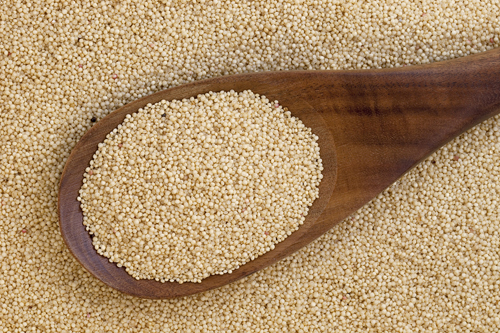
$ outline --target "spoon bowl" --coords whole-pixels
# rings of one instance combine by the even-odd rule
[[[203,80],[158,92],[130,103],[111,113],[93,126],[79,141],[69,157],[61,177],[58,207],[61,233],[70,251],[89,272],[109,286],[130,295],[146,298],[170,298],[191,295],[228,284],[251,274],[272,264],[305,246],[361,207],[441,146],[478,123],[500,112],[500,48],[459,59],[425,65],[391,69],[348,71],[289,71],[242,74]],[[96,252],[91,239],[83,224],[83,214],[77,199],[83,180],[83,175],[100,143],[126,116],[151,103],[167,100],[188,98],[208,91],[251,90],[272,100],[277,100],[317,135],[324,167],[319,197],[314,203],[303,225],[272,250],[228,274],[211,276],[197,283],[158,282],[154,280],[136,280],[118,266]]]

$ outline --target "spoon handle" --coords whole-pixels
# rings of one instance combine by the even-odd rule
[[[500,110],[500,48],[490,51],[454,60],[426,65],[385,70],[365,71],[320,72],[316,79],[311,77],[310,86],[315,87],[315,98],[309,102],[322,115],[331,131],[336,146],[338,171],[336,187],[326,208],[312,232],[320,236],[335,224],[353,213],[436,150],[457,136],[484,120],[498,114]],[[311,92],[297,90],[305,99]]]

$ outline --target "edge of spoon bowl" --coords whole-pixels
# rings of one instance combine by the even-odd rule
[[[308,233],[329,202],[336,183],[336,156],[333,138],[323,118],[306,101],[293,105],[281,104],[286,107],[319,137],[318,141],[324,168],[322,180],[319,187],[320,195],[314,202],[303,225],[289,237],[276,245],[274,249],[241,266],[229,274],[211,276],[197,283],[158,282],[154,280],[137,280],[130,276],[126,271],[97,253],[92,244],[91,238],[83,224],[83,214],[77,199],[79,190],[83,182],[83,175],[97,149],[98,143],[102,142],[108,133],[121,123],[127,114],[133,113],[150,103],[154,104],[164,99],[169,100],[187,98],[211,91],[228,91],[228,78],[239,82],[233,90],[240,91],[248,89],[274,100],[279,98],[265,89],[250,87],[261,81],[261,77],[270,75],[265,73],[242,74],[229,77],[208,79],[161,91],[134,101],[112,112],[91,127],[74,147],[63,170],[60,182],[58,203],[59,225],[64,240],[71,253],[84,268],[95,277],[109,286],[126,294],[144,298],[170,298],[190,295],[222,286],[247,276],[280,260],[274,256],[279,253],[284,254],[296,240]],[[242,87],[240,78],[245,78],[246,86]]]

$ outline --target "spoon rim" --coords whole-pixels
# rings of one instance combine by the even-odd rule
[[[199,92],[186,95],[182,98],[194,97],[209,91],[228,91],[223,89],[215,90],[206,88],[216,86],[220,78],[211,78],[167,89],[142,97],[127,104],[110,113],[92,126],[80,139],[72,150],[65,164],[59,183],[58,212],[60,232],[66,245],[73,257],[92,275],[105,284],[114,289],[129,295],[143,298],[160,299],[179,297],[185,296],[217,288],[245,277],[276,262],[271,255],[276,250],[271,250],[242,265],[231,273],[220,275],[212,275],[198,283],[159,282],[154,280],[137,280],[128,274],[123,267],[119,268],[116,263],[98,254],[92,244],[92,239],[82,222],[83,216],[80,206],[80,202],[75,199],[79,196],[78,192],[83,182],[83,172],[75,173],[73,169],[76,160],[78,168],[85,170],[93,158],[94,151],[90,155],[90,159],[83,161],[78,160],[79,154],[88,147],[102,142],[107,134],[121,123],[127,114],[135,113],[141,108],[149,104],[153,104],[162,100],[183,99],[181,98],[165,98],[166,95],[185,94],[184,91],[196,90]],[[337,179],[336,149],[333,137],[325,121],[319,112],[306,103],[307,110],[295,110],[293,105],[282,105],[287,106],[292,115],[297,117],[319,137],[318,142],[320,149],[320,155],[323,161],[323,178],[319,186],[320,196],[313,203],[303,224],[282,242],[275,244],[277,247],[306,226],[314,228],[314,222],[319,218],[326,207],[334,190]],[[240,74],[222,77],[226,81],[238,82],[242,77],[258,81],[260,76],[264,75],[283,74],[283,72],[258,72],[256,73]],[[111,275],[108,269],[101,270],[89,264],[89,258],[94,258],[97,262],[113,271]],[[73,208],[72,215],[80,215],[81,219],[77,221],[68,217],[68,205]],[[262,261],[262,257],[268,257],[255,269],[246,270],[247,265]],[[104,134],[99,132],[107,124],[112,124],[109,130],[105,131],[104,138],[96,140]],[[288,71],[304,74],[315,74],[320,71]],[[75,228],[81,229],[79,239],[74,237]],[[76,187],[70,180],[79,179],[80,185]],[[83,237],[87,239],[86,246],[78,243]],[[73,190],[73,198],[67,198],[68,190]],[[153,291],[144,284],[150,284],[156,286]],[[211,282],[208,287],[203,288],[207,280]],[[254,92],[269,98],[266,93]],[[217,283],[215,279],[228,282]],[[288,255],[296,251],[292,250]],[[90,250],[88,244],[92,245]],[[117,269],[125,274],[119,273]]]

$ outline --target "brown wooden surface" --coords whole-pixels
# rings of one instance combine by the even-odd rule
[[[228,284],[276,262],[311,242],[361,207],[439,147],[474,125],[500,112],[500,48],[464,58],[421,66],[379,70],[343,71],[291,71],[255,73],[221,77],[192,83],[160,92],[133,102],[113,112],[90,129],[72,151],[62,175],[59,194],[59,216],[62,235],[71,252],[85,268],[104,283],[127,294],[148,298],[168,298],[193,294]],[[194,96],[201,93],[232,89],[238,91],[250,89],[286,106],[320,137],[319,143],[325,167],[325,178],[321,184],[320,197],[314,204],[304,225],[268,253],[244,265],[230,274],[212,276],[199,283],[160,283],[153,280],[136,280],[105,258],[97,254],[82,223],[82,215],[77,198],[84,171],[97,148],[97,144],[130,113],[149,103]]]

